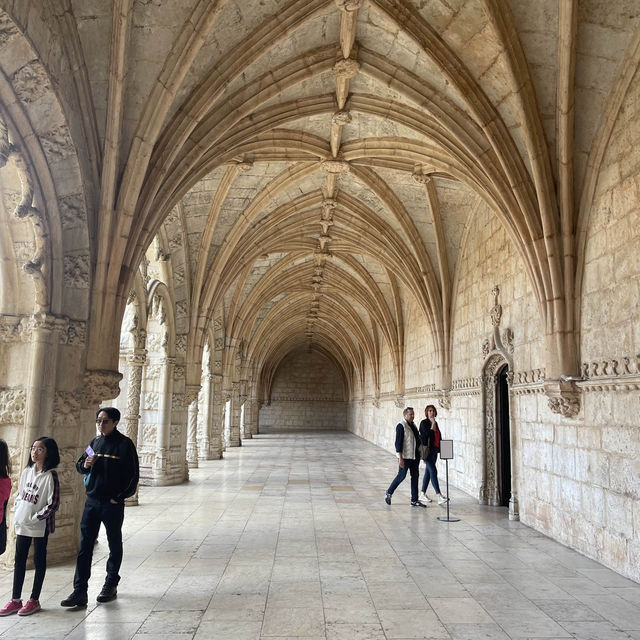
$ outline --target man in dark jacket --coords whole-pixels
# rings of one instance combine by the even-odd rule
[[[103,589],[97,597],[97,602],[107,602],[117,598],[117,586],[120,580],[119,571],[123,557],[122,528],[124,516],[124,500],[135,493],[139,477],[139,464],[135,446],[131,439],[119,432],[116,427],[120,419],[120,411],[112,407],[98,409],[96,420],[100,435],[94,438],[76,464],[77,471],[83,475],[86,492],[86,500],[81,522],[81,541],[77,559],[73,591],[61,604],[64,608],[87,605],[87,595],[94,545],[98,535],[100,524],[104,522],[110,552],[106,567],[107,574]]]

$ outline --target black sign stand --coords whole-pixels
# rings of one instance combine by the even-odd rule
[[[439,521],[450,522],[455,522],[460,521],[460,518],[450,517],[450,504],[449,495],[448,472],[448,460],[453,458],[453,440],[441,440],[440,445],[441,449],[440,454],[440,458],[445,460],[446,468],[446,479],[447,513],[446,517],[440,516],[436,517]]]

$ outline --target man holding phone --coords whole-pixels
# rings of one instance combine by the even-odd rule
[[[139,477],[139,464],[135,446],[131,439],[119,432],[116,427],[120,419],[120,411],[112,407],[98,409],[96,422],[100,435],[94,438],[76,463],[76,470],[84,476],[86,500],[81,522],[81,541],[77,559],[73,591],[60,605],[64,607],[86,606],[88,599],[87,595],[94,545],[102,522],[105,526],[110,553],[106,564],[107,576],[103,587],[97,598],[97,602],[109,602],[117,597],[117,586],[120,580],[119,571],[123,557],[122,532],[125,499],[134,495]]]

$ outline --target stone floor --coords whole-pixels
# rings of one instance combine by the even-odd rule
[[[71,591],[72,565],[49,568],[42,596],[43,611],[28,618],[0,618],[0,638],[93,639],[285,639],[364,640],[423,638],[451,638],[457,640],[506,640],[510,638],[577,638],[585,640],[640,639],[640,586],[506,517],[505,509],[479,507],[471,497],[451,489],[451,511],[462,520],[452,524],[435,519],[447,511],[432,504],[426,510],[409,507],[408,480],[397,490],[390,508],[383,501],[384,490],[396,471],[394,456],[348,433],[278,434],[260,436],[191,472],[191,481],[181,486],[140,489],[140,506],[128,508],[125,517],[125,558],[118,600],[98,606],[94,601],[103,580],[106,542],[101,533],[87,610],[65,610],[58,602]],[[11,574],[3,571],[0,582],[3,604],[10,595]],[[33,575],[28,571],[26,593]]]

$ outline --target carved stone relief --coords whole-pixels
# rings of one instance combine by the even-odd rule
[[[94,370],[85,372],[83,388],[83,406],[88,407],[94,407],[100,404],[103,400],[115,398],[120,394],[119,383],[122,378],[122,374],[116,371]]]
[[[80,419],[81,401],[79,393],[71,392],[55,392],[52,421],[53,426],[58,428],[63,427],[68,427],[72,424],[77,424]]]
[[[23,424],[26,404],[26,391],[22,389],[0,389],[0,424]]]
[[[13,74],[12,83],[15,93],[23,102],[28,103],[35,102],[51,90],[51,86],[49,82],[48,75],[42,64],[35,59],[19,69]]]
[[[64,283],[66,287],[82,289],[89,288],[89,255],[65,255],[64,260]]]

